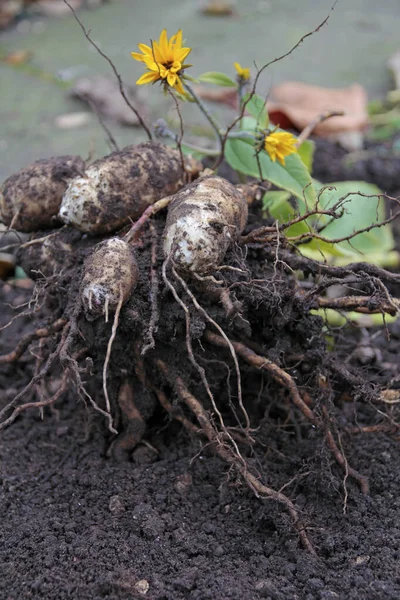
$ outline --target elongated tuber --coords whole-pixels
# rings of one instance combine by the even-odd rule
[[[95,162],[79,177],[72,181],[64,195],[59,215],[63,222],[83,231],[98,234],[114,232],[130,221],[137,219],[149,205],[166,196],[173,194],[185,184],[186,171],[199,170],[201,165],[189,158],[183,168],[180,154],[177,150],[156,142],[147,142],[134,146],[129,146],[121,151],[115,152]]]
[[[212,175],[199,178],[193,183],[188,185],[176,194],[169,206],[167,219],[164,235],[164,253],[166,257],[170,256],[177,267],[183,272],[206,274],[216,269],[221,263],[229,246],[237,239],[247,222],[248,210],[246,200],[242,193],[226,180],[220,177]]]

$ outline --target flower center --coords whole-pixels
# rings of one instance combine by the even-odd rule
[[[163,66],[164,66],[166,70],[174,74],[178,73],[181,70],[182,66],[181,62],[177,61],[172,61],[174,62],[169,62],[164,64]]]

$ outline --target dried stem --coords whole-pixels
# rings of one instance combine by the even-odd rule
[[[65,4],[69,7],[76,21],[82,30],[86,38],[89,42],[96,50],[110,65],[118,82],[120,93],[125,102],[135,115],[147,135],[149,140],[152,140],[152,135],[150,130],[137,110],[130,101],[125,91],[122,78],[113,62],[99,47],[90,37],[90,30],[87,30],[77,15],[75,10],[67,0],[63,0]]]

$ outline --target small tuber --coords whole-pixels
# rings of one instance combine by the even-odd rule
[[[83,276],[81,286],[81,299],[87,320],[91,321],[103,315],[107,322],[110,313],[115,311],[120,303],[125,304],[136,284],[138,277],[138,270],[133,251],[127,242],[119,238],[109,238],[96,245],[91,255],[85,260]]]

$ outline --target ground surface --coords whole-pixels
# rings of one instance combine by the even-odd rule
[[[319,553],[318,560],[299,549],[297,538],[281,510],[269,503],[263,507],[244,487],[227,478],[226,467],[208,453],[188,444],[175,428],[168,428],[149,438],[160,452],[157,457],[143,445],[137,450],[133,462],[117,464],[102,457],[104,438],[99,432],[86,441],[87,412],[73,402],[62,408],[59,417],[46,415],[45,422],[29,417],[4,434],[1,451],[2,471],[1,503],[0,588],[2,597],[8,600],[28,598],[97,600],[142,597],[134,588],[138,581],[147,580],[150,586],[146,597],[154,600],[297,599],[305,600],[364,599],[398,599],[400,592],[399,548],[400,541],[399,500],[400,471],[398,442],[382,437],[359,437],[350,458],[372,480],[371,496],[363,496],[351,485],[347,515],[343,515],[343,496],[336,488],[316,475],[313,482],[288,488],[311,525],[310,535]],[[303,447],[288,437],[287,443],[276,452],[271,449],[266,458],[271,484],[278,487],[297,473],[303,461],[306,467],[316,468],[321,450],[317,445],[311,459],[312,444]]]
[[[218,70],[232,74],[234,60],[252,67],[254,59],[259,66],[287,51],[306,33],[313,30],[329,13],[334,0],[249,0],[236,2],[237,16],[229,18],[209,18],[198,12],[203,3],[199,0],[147,1],[118,0],[91,11],[80,11],[80,16],[100,46],[115,62],[127,83],[134,83],[141,71],[140,65],[130,58],[130,52],[136,49],[136,44],[157,37],[164,26],[171,33],[182,27],[185,39],[193,49],[190,59],[193,77],[208,70]],[[110,74],[110,67],[89,45],[72,17],[54,20],[38,19],[34,21],[23,20],[12,29],[0,34],[0,57],[23,49],[34,53],[27,68],[0,63],[2,90],[0,105],[0,180],[35,159],[59,154],[104,155],[108,148],[95,116],[90,114],[85,125],[61,130],[56,120],[59,116],[88,110],[86,105],[68,97],[68,87],[78,75]],[[270,86],[286,80],[297,80],[328,87],[339,87],[358,82],[365,86],[371,98],[385,94],[392,84],[386,65],[388,59],[398,48],[398,0],[387,0],[378,4],[373,0],[339,0],[327,24],[320,32],[309,38],[290,57],[268,69],[261,83],[260,92],[267,92]],[[147,97],[152,106],[152,119],[168,115],[177,120],[171,102],[156,88],[149,88]],[[121,146],[144,139],[137,129],[112,126],[114,133]],[[204,134],[208,127],[196,112],[195,122]]]

